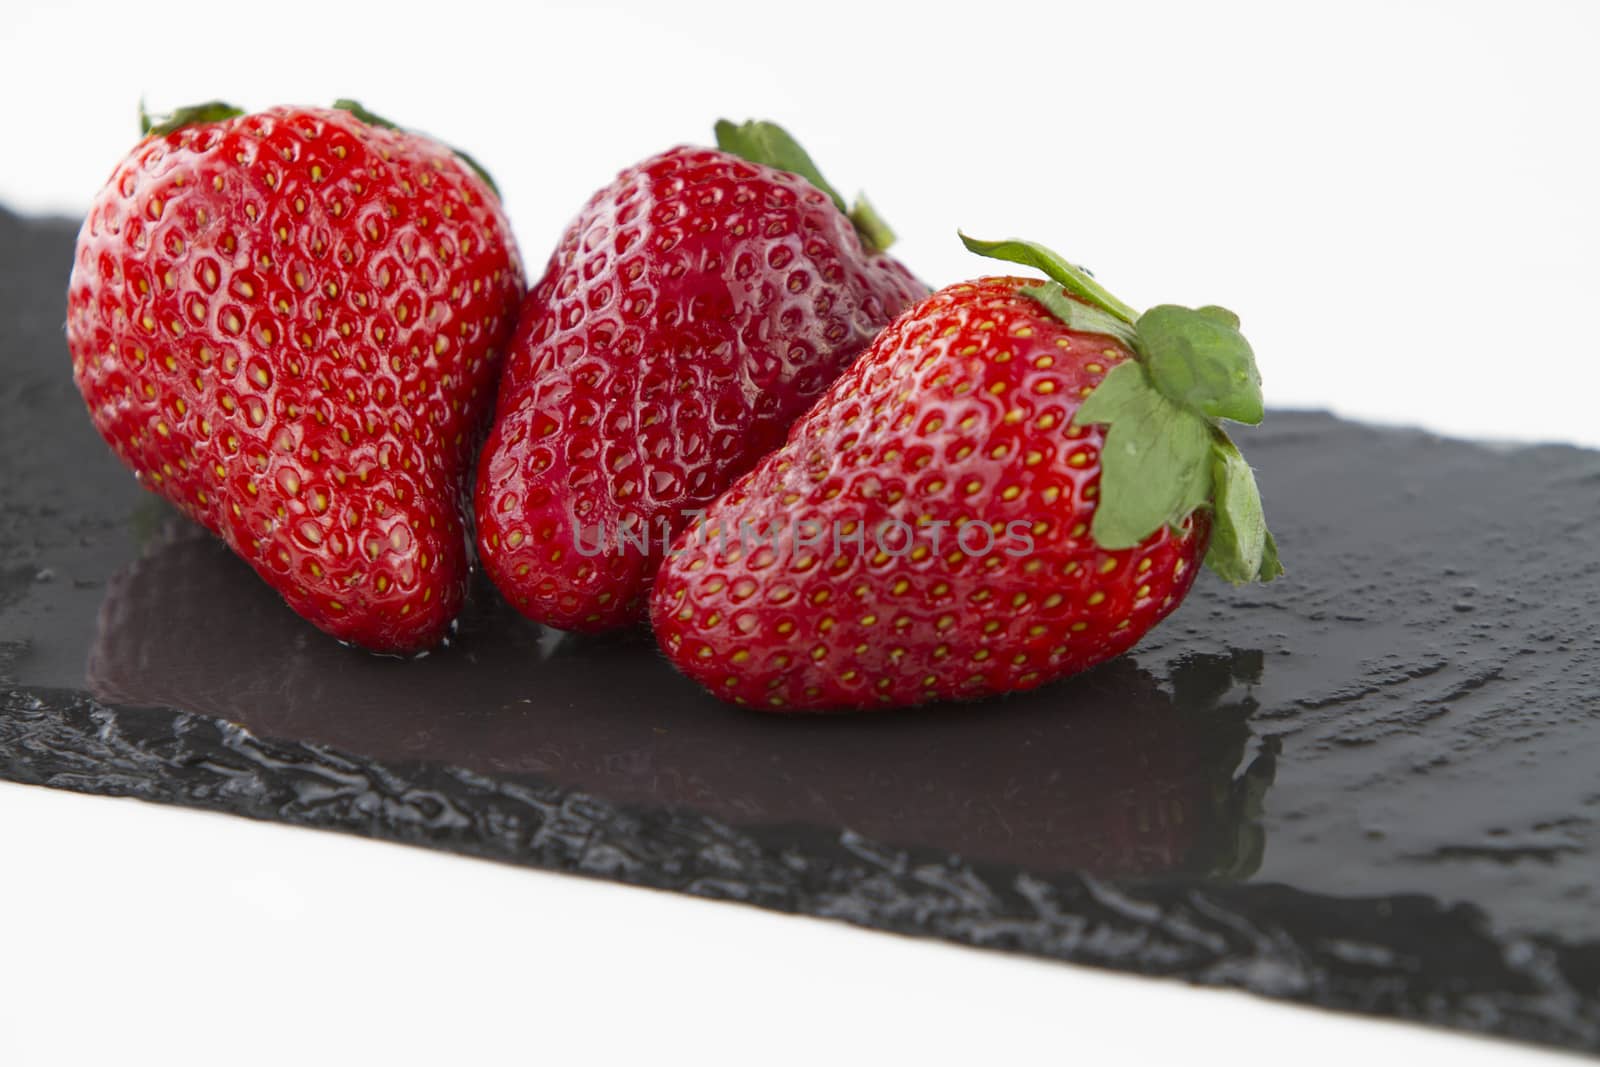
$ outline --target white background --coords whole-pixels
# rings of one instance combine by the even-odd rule
[[[1262,366],[1269,402],[1479,437],[1600,443],[1596,334],[1583,324],[1600,291],[1599,6],[1585,3],[1243,5],[1014,3],[986,5],[571,3],[482,8],[470,3],[31,3],[8,7],[0,63],[7,130],[0,153],[0,204],[77,215],[133,139],[140,94],[156,110],[219,96],[249,107],[355,96],[380,113],[469,149],[497,176],[532,273],[586,196],[623,166],[677,142],[707,142],[714,118],[772,117],[788,125],[846,195],[863,187],[903,238],[897,252],[936,285],[996,269],[962,251],[953,231],[1033,237],[1082,262],[1130,304],[1223,302],[1240,313]],[[870,1049],[931,1063],[981,1058],[1120,1061],[1347,1063],[1352,1055],[1518,1063],[1519,1049],[881,936],[800,920],[214,817],[0,786],[0,909],[13,924],[0,943],[0,1063],[269,1062],[324,1046],[475,1063],[639,1058],[773,1063],[773,1050],[853,1062]]]

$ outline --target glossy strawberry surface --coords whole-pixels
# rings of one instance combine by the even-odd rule
[[[96,198],[80,233],[69,291],[68,335],[76,380],[99,432],[141,480],[226,541],[304,617],[338,638],[382,652],[416,652],[442,640],[462,603],[469,569],[463,486],[522,293],[522,271],[497,195],[447,148],[425,137],[367,123],[339,110],[280,108],[146,137],[117,168]]]
[[[895,259],[865,251],[851,222],[825,194],[802,178],[716,150],[678,147],[631,168],[594,196],[565,234],[524,306],[501,389],[493,428],[480,462],[475,502],[481,558],[496,584],[519,611],[564,630],[601,631],[641,620],[651,582],[670,539],[758,458],[782,442],[789,427],[891,319],[926,291]]]
[[[766,710],[890,707],[1024,690],[1087,668],[1124,652],[1177,606],[1193,582],[1208,542],[1209,516],[1203,510],[1125,550],[1104,550],[1089,534],[1100,488],[1101,427],[1073,425],[1074,413],[1110,370],[1133,354],[1112,336],[1073,330],[1021,291],[1032,279],[988,278],[940,290],[897,319],[793,429],[786,443],[742,478],[679,538],[653,589],[651,616],[661,647],[678,667],[726,700]]]

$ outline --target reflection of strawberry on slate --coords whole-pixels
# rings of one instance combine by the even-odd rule
[[[1128,877],[1177,872],[1243,878],[1261,861],[1260,799],[1274,773],[1270,744],[1249,760],[1251,700],[1235,691],[1261,671],[1259,655],[1193,657],[1179,663],[1166,687],[1126,660],[987,708],[946,707],[921,716],[777,719],[747,715],[719,705],[672,671],[644,639],[561,637],[520,619],[490,597],[477,597],[462,622],[463,641],[418,661],[383,661],[318,638],[219,544],[174,518],[148,553],[110,583],[88,669],[93,692],[108,703],[173,706],[238,721],[258,735],[310,741],[387,761],[424,760],[498,775],[525,774],[625,805],[687,807],[755,832],[761,826],[844,828],[893,847],[944,849],[977,861]]]

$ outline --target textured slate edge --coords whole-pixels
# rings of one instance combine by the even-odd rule
[[[108,706],[72,690],[0,689],[0,778],[87,793],[132,797],[329,830],[834,919],[883,930],[1251,991],[1272,997],[1600,1052],[1600,945],[1498,937],[1474,907],[1445,908],[1428,897],[1325,898],[1280,886],[1185,883],[1115,884],[1074,875],[1038,877],[1023,871],[885,847],[850,832],[738,829],[687,811],[627,809],[527,778],[504,779],[437,765],[379,763],[322,746],[264,740],[231,723],[183,712]]]

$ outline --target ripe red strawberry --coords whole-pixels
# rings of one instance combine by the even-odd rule
[[[461,605],[470,569],[462,512],[463,484],[522,291],[522,270],[497,195],[473,165],[427,137],[396,128],[343,101],[338,109],[278,108],[249,116],[220,103],[186,110],[148,132],[98,194],[80,233],[69,293],[68,334],[76,380],[100,434],[144,483],[224,539],[304,617],[338,638],[381,652],[413,652],[440,642]]]
[[[1215,420],[1260,421],[1262,395],[1250,351],[1226,310],[1158,307],[1140,317],[1084,274],[1037,245],[968,242],[974,250],[1043,268],[1057,285],[1004,276],[949,286],[903,314],[792,430],[786,444],[743,477],[679,538],[655,585],[651,616],[661,647],[679,668],[727,700],[771,710],[897,706],[1028,689],[1117,656],[1173,610],[1191,586],[1202,558],[1231,580],[1270,579],[1280,571],[1249,469]]]
[[[537,621],[565,629],[600,632],[642,620],[650,582],[671,538],[738,475],[782,441],[790,425],[893,317],[927,290],[883,250],[893,238],[862,202],[851,215],[798,146],[771,124],[718,124],[719,150],[678,147],[631,167],[593,197],[567,231],[525,304],[500,391],[495,422],[480,461],[475,503],[480,553],[488,573],[514,606]]]

